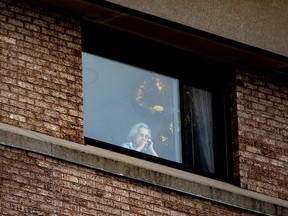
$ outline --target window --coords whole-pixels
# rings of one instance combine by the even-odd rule
[[[159,157],[178,162],[182,162],[181,156],[180,123],[179,115],[180,111],[178,89],[178,80],[174,78],[169,77],[119,62],[92,54],[87,53],[83,53],[83,64],[84,96],[85,102],[84,107],[85,119],[84,130],[87,137],[104,142],[120,146],[125,142],[132,141],[128,136],[131,128],[137,123],[145,123],[151,130],[151,137],[149,137],[153,142],[155,150]]]
[[[86,144],[92,145],[162,164],[191,172],[225,180],[229,180],[230,170],[227,125],[229,117],[225,111],[226,103],[226,79],[227,67],[221,63],[174,47],[102,25],[85,21],[82,26],[83,50],[82,56],[83,62],[84,116],[84,131]]]

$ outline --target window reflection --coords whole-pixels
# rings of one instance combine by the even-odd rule
[[[182,162],[182,156],[180,132],[179,92],[178,80],[167,76],[162,75],[126,64],[83,52],[83,70],[84,104],[84,136],[110,144],[121,146],[127,139],[127,135],[132,126],[139,122],[143,122],[149,126],[151,130],[151,139],[153,146],[159,157],[178,162]]]

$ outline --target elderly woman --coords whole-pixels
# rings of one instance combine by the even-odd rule
[[[153,143],[151,140],[151,131],[149,127],[144,123],[136,123],[131,129],[129,133],[127,138],[128,140],[128,142],[122,144],[122,148],[123,147],[137,151],[155,156],[158,156],[153,147]]]

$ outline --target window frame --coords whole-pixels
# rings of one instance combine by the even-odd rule
[[[232,159],[230,131],[228,126],[230,123],[229,110],[228,112],[229,94],[228,87],[230,66],[224,63],[190,52],[173,47],[161,42],[152,40],[97,23],[83,20],[82,25],[82,51],[93,54],[159,73],[179,80],[180,108],[181,112],[180,116],[181,120],[182,154],[183,162],[179,163],[161,158],[159,158],[127,149],[111,144],[92,139],[88,137],[84,137],[85,144],[95,146],[142,159],[193,173],[228,182],[232,181]],[[214,127],[216,130],[216,147],[214,150],[215,162],[215,172],[214,174],[201,171],[195,168],[194,156],[192,154],[191,145],[187,143],[187,139],[184,139],[187,128],[184,127],[183,115],[184,111],[183,102],[183,85],[191,86],[205,90],[211,91],[213,95],[213,120],[215,123]],[[188,79],[191,68],[193,68],[193,79]],[[194,72],[194,68],[201,69],[199,74]],[[123,47],[129,42],[129,47]],[[153,47],[153,53],[148,51]],[[101,41],[100,45],[96,41]],[[148,52],[151,56],[147,57]],[[216,113],[221,115],[215,115]]]

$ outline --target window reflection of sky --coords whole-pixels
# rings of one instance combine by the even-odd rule
[[[84,128],[85,136],[112,144],[121,145],[126,139],[127,134],[132,125],[138,122],[144,122],[149,125],[152,131],[152,139],[159,142],[155,147],[162,152],[162,157],[181,162],[181,154],[179,130],[180,118],[179,120],[178,82],[177,80],[142,69],[101,57],[85,53],[83,53],[83,75],[84,97]],[[158,111],[165,108],[168,112],[164,115],[157,115],[150,113],[139,112],[139,104],[137,104],[137,90],[146,79],[148,79],[156,77],[155,84],[157,91],[145,92],[141,95],[141,102],[145,105],[141,109],[150,108],[150,101],[152,109],[158,110],[157,114],[162,113]],[[166,104],[161,103],[161,99],[158,95],[164,94],[164,84],[161,79],[169,83],[169,92],[166,92]],[[175,128],[171,134],[171,123]],[[174,132],[176,129],[175,125],[177,125],[177,134]]]

